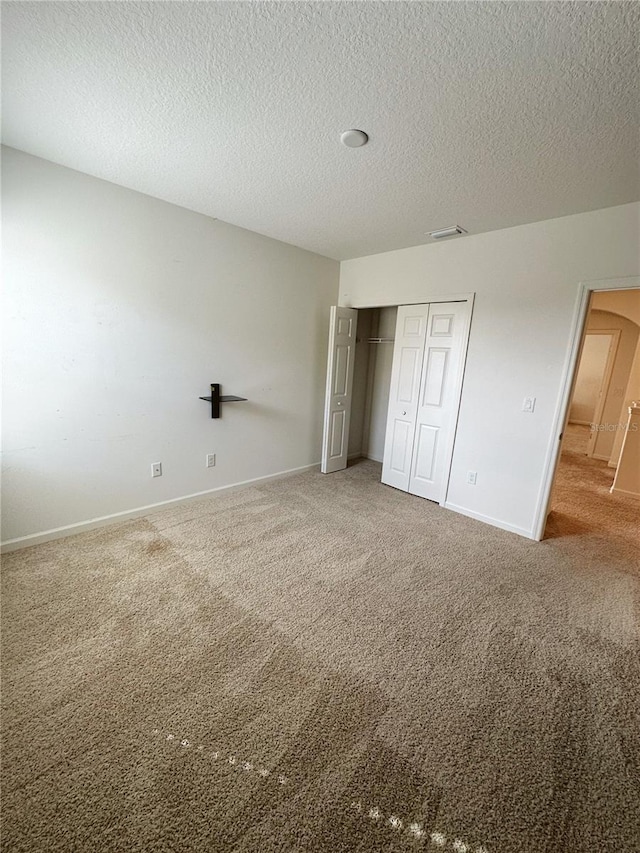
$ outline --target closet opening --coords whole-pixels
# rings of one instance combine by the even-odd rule
[[[361,309],[358,313],[350,426],[348,437],[348,460],[352,464],[362,459],[369,459],[382,464],[383,459],[397,313],[397,306]]]
[[[333,306],[331,316],[322,460],[322,473],[334,473],[365,458],[382,465],[380,477],[382,483],[441,504],[445,502],[457,423],[471,317],[472,299],[356,309]]]

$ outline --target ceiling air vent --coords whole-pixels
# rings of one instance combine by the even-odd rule
[[[455,225],[446,228],[437,230],[435,231],[429,232],[429,236],[434,239],[438,239],[467,234],[466,230],[457,225]]]

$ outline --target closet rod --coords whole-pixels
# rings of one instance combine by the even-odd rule
[[[376,344],[383,343],[394,343],[394,339],[392,338],[369,338],[367,342]]]

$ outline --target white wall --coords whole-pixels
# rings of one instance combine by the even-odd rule
[[[5,322],[3,474],[3,537],[4,541],[319,462],[329,311],[337,296],[339,267],[336,262],[10,149],[3,149]],[[222,383],[222,391],[247,397],[249,402],[223,405],[221,420],[211,420],[209,405],[199,400],[214,380]],[[150,464],[161,460],[165,476],[151,480]],[[203,463],[207,452],[217,453],[217,467],[207,470]]]
[[[340,305],[356,307],[424,302],[472,291],[476,294],[459,422],[448,496],[449,504],[468,514],[526,535],[535,535],[534,526],[547,460],[580,281],[633,276],[640,274],[640,205],[636,203],[357,259],[341,263]],[[521,412],[523,397],[537,397],[534,414]],[[477,486],[466,485],[466,472],[478,471]]]

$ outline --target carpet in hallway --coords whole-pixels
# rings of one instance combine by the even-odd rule
[[[589,438],[589,426],[567,424],[551,500],[551,508],[545,536],[554,538],[580,535],[583,551],[591,542],[594,547],[608,549],[611,559],[619,559],[640,576],[640,500],[617,493],[609,493],[616,470],[608,467],[607,462],[587,456],[587,449]]]

